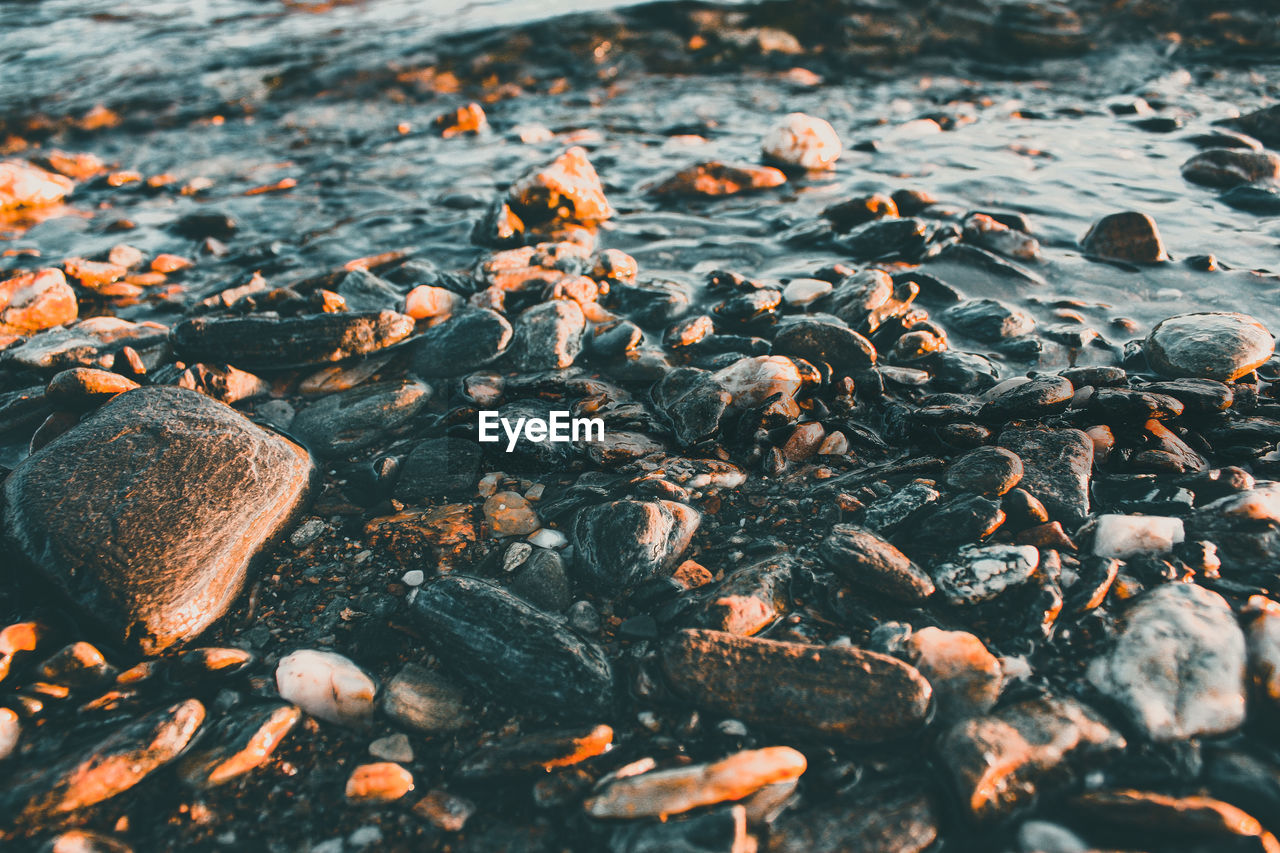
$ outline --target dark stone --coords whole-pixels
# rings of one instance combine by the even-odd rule
[[[1233,187],[1243,184],[1255,184],[1274,180],[1280,176],[1280,155],[1271,152],[1247,150],[1235,148],[1208,149],[1195,155],[1182,165],[1182,176],[1193,183],[1216,187]]]
[[[963,302],[947,310],[944,315],[947,322],[957,331],[980,342],[990,343],[1029,335],[1035,328],[1035,321],[1030,315],[1003,302],[992,299],[976,299]]]
[[[937,390],[964,393],[977,393],[987,390],[998,383],[1000,374],[999,369],[990,359],[977,354],[954,351],[945,351],[928,356],[923,364],[932,377],[933,385]]]
[[[572,365],[581,351],[585,320],[581,307],[573,300],[551,300],[528,309],[515,322],[512,351],[517,362],[522,369],[529,371],[564,369]]]
[[[1172,397],[1180,401],[1188,414],[1209,414],[1230,408],[1234,401],[1234,393],[1231,387],[1225,383],[1209,379],[1184,378],[1158,382],[1144,386],[1142,390]]]
[[[946,483],[956,489],[984,495],[1004,495],[1022,479],[1023,469],[1021,459],[1015,454],[1001,447],[980,447],[966,453],[954,460],[946,472]]]
[[[767,853],[919,853],[932,845],[939,833],[938,816],[930,796],[919,786],[900,785],[861,793],[852,801],[841,799],[809,809],[786,812],[771,826]]]
[[[506,351],[512,340],[513,330],[506,317],[485,308],[459,313],[431,328],[416,341],[413,362],[413,371],[423,377],[453,377],[470,373],[494,361]]]
[[[874,345],[863,336],[841,324],[803,318],[781,324],[773,342],[773,353],[801,357],[813,362],[827,362],[835,369],[842,372],[863,370],[875,364],[877,355]]]
[[[290,429],[320,457],[342,457],[376,443],[389,431],[409,420],[427,403],[431,389],[422,383],[411,381],[399,381],[363,386],[329,395],[303,408],[293,420]]]
[[[1203,378],[1228,382],[1246,375],[1266,362],[1274,352],[1274,339],[1263,324],[1251,316],[1233,312],[1204,312],[1178,315],[1165,320],[1155,326],[1144,343],[1144,351],[1151,368],[1166,376]]]
[[[1081,245],[1087,254],[1100,258],[1137,263],[1152,263],[1169,260],[1155,220],[1149,215],[1133,211],[1107,215],[1094,223],[1081,241]]]
[[[359,312],[376,312],[384,310],[396,310],[403,305],[404,297],[390,284],[377,276],[365,270],[358,269],[346,272],[338,283],[336,291],[344,300],[348,311]]]
[[[682,445],[691,445],[711,438],[719,431],[721,419],[732,400],[731,394],[709,372],[697,368],[683,367],[669,371],[654,387],[652,393],[655,406],[672,421],[677,441]]]
[[[908,602],[922,601],[934,593],[933,580],[897,548],[871,531],[848,524],[837,524],[822,543],[819,552],[825,564],[839,575],[855,584],[865,585],[896,599]]]
[[[895,258],[914,259],[925,246],[928,228],[924,220],[912,218],[887,218],[867,222],[842,235],[837,236],[833,242],[839,250],[846,251],[858,259],[867,260]]]
[[[1089,514],[1089,488],[1093,462],[1093,442],[1083,431],[1072,429],[1060,430],[1008,428],[1001,433],[999,443],[1022,458],[1024,473],[1020,486],[1041,502],[1053,518],[1072,528],[1082,523]]]
[[[911,551],[934,551],[960,544],[974,542],[991,534],[1004,522],[1005,516],[999,501],[976,494],[962,494],[925,514],[910,530],[910,545],[904,544]]]
[[[792,559],[785,555],[766,558],[728,573],[723,581],[709,588],[701,611],[699,624],[713,629],[746,636],[753,635],[765,629],[788,610],[791,604],[790,589],[794,568]]]
[[[524,563],[510,585],[511,590],[535,606],[550,612],[563,612],[573,601],[570,591],[570,586],[563,559],[557,551],[537,547]]]
[[[1280,104],[1274,104],[1240,116],[1217,120],[1214,124],[1228,127],[1248,135],[1273,148],[1280,148]]]
[[[1130,424],[1143,422],[1149,419],[1164,420],[1180,416],[1185,408],[1182,402],[1175,397],[1143,390],[1129,389],[1098,389],[1089,401],[1089,408],[1100,415],[1105,422],[1112,423]]]
[[[179,766],[179,774],[183,781],[195,788],[205,790],[219,786],[238,778],[268,762],[274,750],[303,716],[299,707],[279,702],[273,702],[235,710],[220,719],[210,727],[198,748],[185,756]]]
[[[554,618],[507,591],[481,579],[449,575],[421,587],[409,611],[439,658],[463,680],[499,699],[523,710],[527,703],[559,716],[591,716],[604,713],[613,701],[613,671],[602,648],[577,636]]]
[[[726,806],[703,811],[687,818],[658,821],[627,821],[615,829],[610,837],[608,853],[732,853],[754,849],[755,841],[748,831],[746,809],[741,806]]]
[[[196,317],[178,325],[172,330],[171,341],[178,354],[186,360],[232,364],[248,370],[262,370],[325,364],[372,353],[401,341],[414,331],[415,320],[390,310],[375,313],[329,313],[283,318],[255,316],[215,318]]]
[[[233,410],[196,392],[168,387],[144,387],[116,397],[90,417],[23,461],[4,483],[6,502],[4,529],[10,547],[115,638],[136,643],[149,654],[192,638],[222,616],[242,589],[252,559],[289,524],[308,492],[313,467],[306,452],[288,440],[264,431]]]
[[[585,508],[578,513],[571,534],[576,548],[579,568],[588,582],[599,590],[611,593],[621,592],[673,568],[689,544],[701,520],[700,513],[688,506],[672,501],[646,501],[625,500]]]
[[[639,325],[647,327],[660,327],[683,314],[690,306],[690,295],[687,287],[675,282],[656,280],[644,280],[635,282],[616,282],[611,287],[611,298],[616,302],[618,311]]]
[[[432,498],[463,495],[474,492],[477,486],[482,455],[481,447],[473,441],[454,437],[441,437],[423,441],[412,450],[403,462],[394,492],[398,499],[411,502],[420,502]]]
[[[233,237],[238,228],[238,222],[229,215],[218,211],[201,211],[184,215],[174,222],[172,228],[178,234],[192,240],[203,240],[209,237],[224,241]]]
[[[863,517],[863,525],[873,531],[883,535],[889,534],[900,528],[917,512],[939,500],[940,493],[926,483],[911,483],[894,493],[871,504],[865,511]]]
[[[1065,410],[1070,404],[1074,395],[1074,389],[1070,381],[1060,376],[1040,376],[1007,388],[989,400],[982,410],[982,416],[993,420],[1026,419],[1042,418]]]

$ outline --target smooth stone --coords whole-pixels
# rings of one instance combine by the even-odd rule
[[[0,708],[0,762],[12,755],[16,748],[21,736],[21,724],[18,715],[12,710],[8,708]]]
[[[1184,541],[1185,537],[1183,521],[1178,517],[1106,514],[1098,516],[1095,527],[1093,553],[1098,556],[1125,559],[1142,553],[1161,554],[1172,551],[1173,546]]]
[[[370,743],[368,751],[372,757],[385,761],[404,763],[411,763],[415,756],[409,738],[404,733],[398,733],[377,739]]]
[[[345,456],[374,444],[388,432],[412,418],[428,402],[431,388],[421,382],[401,381],[373,384],[330,395],[301,409],[292,421],[291,430],[319,456],[328,458]]]
[[[796,278],[788,282],[783,290],[783,302],[794,307],[802,307],[807,306],[827,295],[833,291],[835,285],[824,280],[809,278]]]
[[[1093,224],[1080,242],[1086,253],[1100,258],[1137,263],[1154,263],[1169,260],[1155,220],[1149,215],[1132,210],[1105,216]]]
[[[1104,791],[1091,791],[1074,798],[1070,804],[1072,811],[1091,824],[1140,834],[1152,844],[1164,849],[1163,839],[1175,844],[1191,839],[1199,840],[1204,846],[1199,849],[1227,850],[1250,850],[1268,853],[1280,852],[1280,841],[1256,818],[1231,804],[1201,795],[1177,797],[1162,793],[1125,789]]]
[[[345,302],[348,311],[357,312],[372,312],[397,309],[403,300],[402,294],[387,282],[366,270],[356,269],[345,273],[337,285],[336,292]]]
[[[1243,184],[1256,184],[1280,179],[1280,155],[1266,151],[1258,151],[1230,148],[1207,149],[1193,156],[1182,165],[1181,171],[1184,178],[1194,183],[1215,187],[1229,188]]]
[[[582,308],[573,300],[557,299],[534,306],[523,313],[515,322],[512,350],[521,368],[530,371],[563,369],[571,366],[581,351],[586,323]]]
[[[1164,420],[1181,416],[1185,410],[1184,404],[1177,398],[1145,390],[1131,389],[1105,389],[1097,389],[1089,401],[1089,409],[1097,413],[1107,422],[1122,426],[1151,419]]]
[[[789,591],[793,573],[793,562],[785,556],[767,558],[729,572],[720,583],[709,589],[707,599],[700,612],[700,624],[713,629],[746,636],[753,635],[765,629],[789,609],[791,602]]]
[[[457,313],[446,320],[432,327],[415,340],[412,368],[417,375],[429,378],[445,378],[466,375],[496,360],[509,348],[514,334],[511,324],[500,313],[487,309],[474,309]]]
[[[681,820],[665,821],[635,821],[619,824],[610,837],[608,853],[755,853],[758,843],[748,830],[747,808],[739,805],[709,809]]]
[[[96,832],[76,829],[59,833],[39,849],[39,853],[134,853],[134,848],[115,838]]]
[[[930,485],[920,482],[915,482],[873,503],[865,510],[862,521],[863,526],[881,535],[888,535],[899,529],[920,510],[937,502],[942,495]]]
[[[211,318],[194,317],[173,328],[171,343],[184,360],[194,362],[228,363],[247,370],[288,368],[331,363],[376,352],[401,341],[413,333],[415,322],[411,317],[392,311],[373,312],[340,312],[281,318],[256,316]]]
[[[526,535],[543,526],[530,502],[517,492],[504,491],[496,493],[485,500],[483,511],[491,533],[494,537],[521,536]]]
[[[1272,712],[1280,710],[1280,605],[1267,600],[1265,609],[1255,615],[1246,628],[1249,675],[1257,696],[1264,701]],[[0,747],[0,755],[4,749]]]
[[[1008,589],[1026,584],[1031,580],[1040,564],[1040,552],[1032,545],[969,545],[962,548],[947,562],[933,568],[934,581],[945,600],[953,606],[967,606],[989,601],[998,597]]]
[[[421,587],[409,611],[442,661],[462,679],[503,701],[535,706],[559,716],[580,716],[601,713],[613,703],[613,670],[602,648],[577,636],[557,620],[505,590],[481,579],[449,575]]]
[[[1004,390],[989,397],[981,413],[981,417],[999,420],[1041,418],[1064,411],[1070,404],[1076,392],[1070,381],[1061,376],[1040,376],[1025,382],[1012,385]]]
[[[348,778],[345,788],[345,795],[348,801],[360,803],[377,804],[396,802],[414,789],[414,778],[408,770],[393,762],[376,762],[357,766]]]
[[[1035,321],[1030,315],[1003,302],[991,299],[965,300],[946,311],[943,315],[948,324],[957,331],[979,342],[992,343],[1028,335],[1035,329]]]
[[[115,317],[100,316],[78,321],[64,327],[52,328],[0,351],[0,365],[44,373],[77,366],[110,368],[121,350],[127,346],[134,348],[143,358],[144,366],[154,369],[166,358],[170,335],[168,327],[149,321],[135,323]]]
[[[813,171],[831,169],[841,154],[842,146],[840,137],[830,123],[825,120],[799,112],[793,112],[772,127],[762,141],[762,152],[766,160],[784,167],[790,167]]]
[[[851,647],[825,647],[739,636],[717,631],[689,629],[676,633],[662,647],[662,668],[675,692],[701,709],[726,714],[749,723],[789,728],[816,735],[855,741],[882,741],[919,732],[929,715],[932,690],[927,681],[912,667],[892,657]]]
[[[1251,316],[1234,312],[1206,312],[1177,315],[1162,321],[1153,328],[1145,341],[1144,349],[1148,362],[1158,372],[1169,377],[1193,377],[1230,382],[1249,373],[1267,361],[1274,352],[1275,340],[1265,326]]]
[[[773,341],[773,353],[796,356],[815,362],[827,362],[835,369],[846,372],[864,370],[875,364],[877,355],[874,345],[862,335],[839,323],[804,318],[783,323]]]
[[[616,779],[583,803],[586,814],[599,819],[630,819],[649,817],[664,819],[668,816],[723,802],[740,800],[768,785],[792,781],[799,778],[807,768],[805,755],[785,745],[739,752],[713,763],[658,770]]]
[[[1090,662],[1087,673],[1090,682],[1123,709],[1135,725],[1153,740],[1164,741],[1228,732],[1242,725],[1245,715],[1246,641],[1229,604],[1219,595],[1194,584],[1168,583],[1142,595],[1124,616],[1122,629],[1112,650]]]
[[[1018,829],[1018,853],[1091,853],[1092,849],[1087,843],[1074,833],[1060,825],[1038,820],[1027,820]]]
[[[454,731],[469,725],[470,719],[465,694],[461,689],[441,675],[418,664],[408,663],[388,682],[381,698],[381,706],[384,714],[395,723],[425,733]]]
[[[309,715],[326,721],[348,725],[361,726],[368,724],[372,717],[377,686],[371,677],[348,658],[333,652],[305,649],[290,653],[279,661],[275,674],[277,690],[282,699],[298,706]]]
[[[715,379],[728,391],[735,406],[746,408],[758,406],[771,396],[780,393],[784,399],[792,399],[802,386],[802,380],[798,369],[791,359],[780,356],[759,356],[742,358],[713,374]]]
[[[897,600],[915,603],[926,599],[934,593],[934,584],[931,577],[894,546],[872,531],[850,524],[836,524],[820,546],[819,553],[824,563],[844,579],[858,585],[865,585]]]
[[[1005,515],[1000,501],[977,494],[963,493],[926,511],[917,523],[911,543],[906,547],[919,551],[933,551],[963,544],[976,542],[989,536],[1003,524]]]
[[[699,197],[712,198],[760,191],[775,188],[786,183],[786,174],[775,168],[709,161],[687,167],[650,188],[649,194],[659,197]]]
[[[978,822],[1003,818],[1035,798],[1038,792],[1072,778],[1075,767],[1124,749],[1127,741],[1093,710],[1071,698],[1045,696],[1005,706],[994,713],[958,722],[942,734],[935,749],[950,774],[964,809]]]
[[[835,801],[804,810],[787,810],[770,828],[767,853],[920,853],[933,845],[939,834],[939,815],[928,792],[901,785],[869,792],[858,792],[857,798],[851,802],[838,797]]]
[[[677,441],[682,445],[692,445],[712,437],[719,431],[721,419],[732,400],[732,394],[709,372],[691,367],[678,367],[665,374],[651,392],[655,406],[669,418],[674,428]]]
[[[600,590],[616,593],[673,569],[689,545],[701,521],[701,514],[687,505],[668,500],[650,501],[624,500],[585,508],[575,517],[571,538],[577,550],[578,564],[584,579]]]
[[[65,759],[31,768],[19,779],[12,781],[0,796],[0,810],[14,817],[15,824],[32,827],[63,821],[76,812],[125,792],[180,755],[192,741],[205,718],[205,708],[198,700],[190,699],[165,709],[158,710],[125,724],[99,742]]]
[[[590,162],[585,149],[575,146],[568,149],[547,167],[529,173],[514,182],[507,193],[507,202],[514,213],[525,223],[536,226],[557,219],[577,224],[590,225],[609,219],[614,212],[607,199],[598,175]]]
[[[1271,483],[1229,494],[1198,508],[1184,520],[1185,534],[1190,541],[1209,541],[1217,544],[1224,568],[1238,572],[1254,572],[1261,566],[1275,565],[1280,558],[1280,485]]]
[[[63,272],[55,267],[15,276],[0,282],[0,335],[25,335],[74,322],[78,315],[78,302],[74,291],[67,282]]]
[[[906,658],[933,687],[937,720],[952,721],[986,713],[994,707],[999,698],[1004,679],[1001,661],[991,653],[979,638],[965,631],[949,631],[929,626],[912,632],[905,645]]]
[[[564,561],[558,552],[539,546],[531,554],[512,581],[510,587],[512,591],[538,608],[551,612],[562,612],[572,604],[571,587]]]
[[[1084,522],[1090,511],[1090,485],[1093,463],[1093,442],[1087,434],[1077,429],[1048,430],[1009,427],[1003,430],[999,437],[999,445],[1018,455],[1023,462],[1024,474],[1019,486],[1041,502],[1052,517],[1071,529]]]
[[[435,827],[446,832],[460,832],[476,810],[476,805],[471,801],[438,789],[429,792],[413,808],[414,813],[425,818]]]
[[[1172,397],[1180,401],[1188,414],[1209,414],[1225,410],[1231,407],[1234,401],[1234,393],[1231,387],[1225,383],[1209,379],[1181,378],[1152,383],[1143,387],[1144,391]]]
[[[1023,475],[1023,467],[1021,459],[1009,450],[999,447],[980,447],[966,453],[952,461],[945,476],[946,483],[953,488],[982,495],[1004,495],[1019,484]]]
[[[301,507],[311,483],[312,463],[304,449],[251,423],[237,412],[196,392],[168,387],[143,387],[120,395],[22,462],[5,481],[4,531],[12,553],[34,565],[42,577],[61,590],[112,637],[138,645],[149,655],[196,636],[226,612],[245,584],[251,561],[288,525]]]
[[[429,285],[420,285],[415,287],[405,296],[403,313],[417,320],[448,316],[461,307],[463,300],[459,295],[445,288]]]
[[[614,731],[609,725],[595,724],[568,728],[558,728],[526,734],[522,733],[504,737],[487,743],[466,758],[457,768],[457,776],[466,779],[501,779],[524,775],[542,775],[564,767],[570,767],[605,753],[613,747]]]
[[[422,502],[435,498],[466,495],[476,492],[483,453],[479,445],[467,439],[446,436],[424,440],[416,445],[402,463],[394,491],[395,497],[401,501]]]
[[[184,756],[178,767],[178,775],[186,783],[198,789],[207,790],[224,784],[240,777],[267,763],[280,742],[291,732],[301,718],[302,711],[294,705],[270,703],[232,711],[212,725],[195,749]]]
[[[1245,134],[1272,148],[1280,147],[1280,105],[1274,104],[1240,116],[1214,121],[1215,125],[1223,125]]]

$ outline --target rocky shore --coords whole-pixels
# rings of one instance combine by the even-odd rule
[[[1280,357],[1275,355],[1280,107],[1245,98],[1232,116],[1196,113],[1205,96],[1164,67],[1144,92],[1057,117],[1152,143],[1116,154],[1105,179],[1125,187],[1126,157],[1208,211],[1205,243],[1185,243],[1195,224],[1065,189],[1050,160],[1073,144],[1048,134],[1043,149],[999,122],[1032,122],[1036,84],[990,72],[990,84],[951,82],[931,115],[903,89],[875,125],[842,120],[857,84],[831,59],[810,7],[788,30],[769,3],[739,13],[680,6],[682,56],[713,46],[693,84],[653,46],[680,27],[621,18],[648,41],[641,68],[565,78],[560,92],[521,91],[514,74],[442,83],[448,62],[400,75],[431,90],[429,119],[360,141],[321,138],[347,119],[316,117],[346,96],[319,90],[292,112],[238,127],[247,145],[296,131],[297,164],[217,182],[102,159],[134,130],[8,116],[0,176],[0,438],[4,442],[0,513],[0,846],[7,850],[534,851],[795,851],[1280,851],[1280,807]],[[928,164],[965,125],[994,126],[994,144],[974,144],[976,171],[1008,158],[1049,175],[1064,212],[930,184]],[[981,61],[1011,31],[1020,50],[1073,55],[1097,47],[1057,4],[1024,3],[964,16]],[[425,213],[396,195],[398,143],[451,173]],[[745,123],[719,141],[714,118],[655,128],[702,84]],[[472,68],[519,67],[538,28],[495,34]],[[228,121],[137,132],[153,152]],[[1021,99],[998,118],[976,112],[982,86]],[[517,124],[530,98],[575,125]],[[561,62],[578,69],[577,43],[614,23],[571,30]],[[284,232],[320,208],[325,219],[293,244]],[[557,441],[557,418],[603,425]],[[1212,14],[1185,30],[1207,45]],[[630,91],[638,80],[673,98]]]

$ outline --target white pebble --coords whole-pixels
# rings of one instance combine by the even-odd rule
[[[1167,553],[1176,544],[1184,541],[1185,536],[1182,519],[1174,517],[1148,516],[1135,516],[1108,514],[1099,517],[1095,528],[1094,553],[1098,556],[1113,558],[1125,558],[1142,553]]]
[[[417,587],[423,585],[425,578],[425,573],[421,570],[416,569],[405,572],[401,580],[407,585],[411,587]]]
[[[782,294],[784,302],[792,306],[803,306],[808,305],[832,291],[834,287],[832,283],[820,279],[808,278],[800,278],[790,281],[785,287]]]
[[[569,541],[566,535],[558,530],[544,527],[529,535],[527,541],[537,547],[559,550],[567,546]]]
[[[413,761],[414,755],[411,744],[407,736],[401,732],[372,741],[369,746],[369,755],[384,761],[408,763]]]
[[[19,738],[21,729],[18,715],[9,708],[0,708],[0,760],[7,758],[16,748]]]
[[[830,169],[841,154],[842,146],[839,136],[829,122],[797,111],[787,116],[765,136],[762,145],[763,154],[769,159],[778,163],[810,170]]]
[[[376,685],[370,677],[350,660],[336,653],[314,650],[299,650],[280,660],[276,673],[277,689],[282,698],[297,705],[310,715],[328,721],[347,724],[362,724],[368,721],[373,713]]]

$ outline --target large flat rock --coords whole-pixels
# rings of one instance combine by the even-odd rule
[[[7,547],[78,606],[112,638],[136,645],[149,654],[193,638],[223,615],[244,586],[250,562],[290,520],[308,492],[313,465],[306,451],[289,440],[261,429],[234,410],[197,392],[171,387],[143,387],[118,396],[94,414],[22,462],[5,481],[3,528]]]

